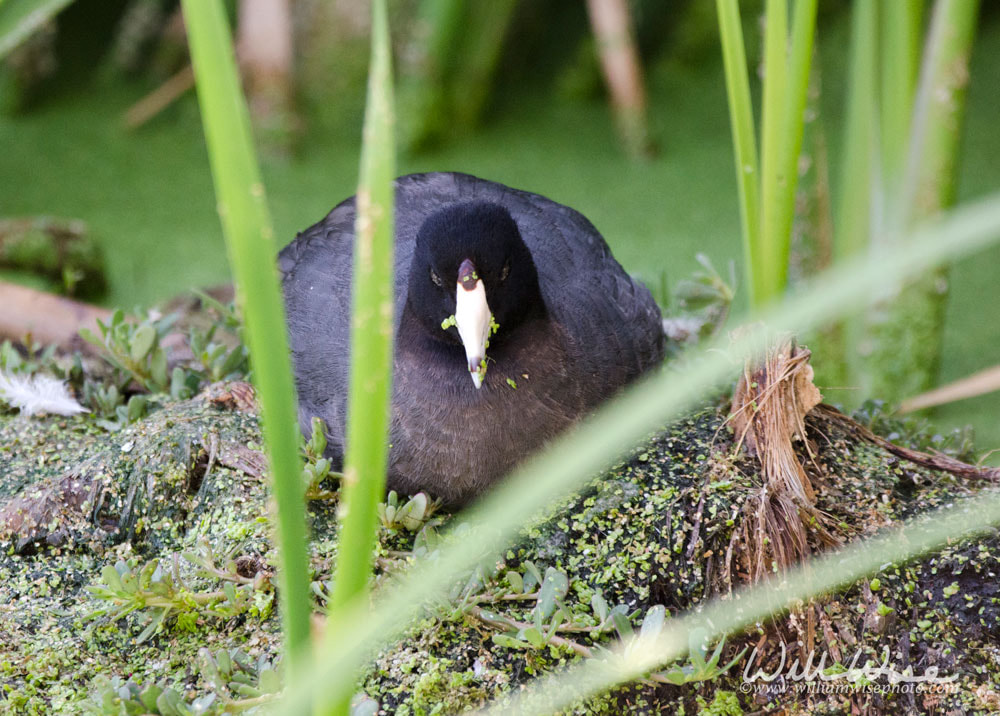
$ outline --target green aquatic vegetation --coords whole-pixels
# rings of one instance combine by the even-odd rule
[[[90,406],[94,413],[99,417],[96,424],[110,432],[117,431],[140,420],[148,414],[150,401],[146,394],[133,394],[126,401],[125,397],[116,385],[93,381],[88,379],[83,383],[82,398],[84,403]]]
[[[100,336],[85,327],[79,333],[84,339],[99,349],[103,358],[120,373],[119,383],[128,378],[133,379],[150,392],[166,392],[170,385],[169,381],[167,352],[161,343],[177,319],[175,315],[159,318],[145,314],[138,322],[127,321],[123,310],[117,309],[107,323],[97,319]]]
[[[330,490],[321,485],[327,479],[342,479],[342,473],[331,470],[332,461],[324,456],[327,444],[325,423],[320,417],[312,417],[311,432],[308,440],[304,440],[300,451],[303,461],[303,476],[306,486],[306,499],[311,500],[326,500],[339,498],[339,492]]]
[[[232,555],[223,556],[220,565],[208,541],[203,541],[198,552],[185,552],[166,562],[156,559],[143,563],[120,561],[101,570],[100,582],[86,588],[96,598],[109,604],[92,612],[92,618],[105,617],[115,622],[134,612],[142,612],[147,623],[135,642],[141,644],[166,627],[168,618],[172,616],[176,629],[196,631],[202,618],[230,619],[243,613],[265,619],[270,615],[273,599],[270,581],[271,571],[250,560],[240,565]],[[219,588],[208,590],[195,588],[183,574],[180,558],[196,567],[194,578],[213,580]]]
[[[151,716],[214,716],[248,711],[273,701],[280,695],[281,681],[280,668],[264,656],[254,659],[241,650],[233,648],[216,650],[200,649],[198,659],[201,674],[212,686],[213,690],[190,701],[178,690],[163,683],[155,683],[143,686],[131,680],[123,680],[118,677],[97,677],[90,711],[97,716],[118,716],[122,714],[147,714]]]
[[[136,384],[149,393],[169,395],[174,400],[189,399],[208,383],[249,377],[249,353],[242,339],[242,324],[232,304],[227,306],[204,294],[198,296],[212,311],[212,319],[205,328],[194,324],[188,328],[187,343],[193,358],[173,363],[164,340],[171,334],[176,338],[176,325],[181,317],[177,314],[162,315],[143,311],[133,320],[119,310],[114,312],[108,324],[98,320],[99,337],[87,329],[81,329],[81,336],[100,350],[100,355],[112,369],[111,377],[103,379],[83,377],[79,355],[68,370],[53,372],[79,386],[83,402],[102,418],[98,425],[112,432],[134,423],[146,415],[150,405],[157,401],[144,394],[133,392]],[[51,356],[41,355],[41,364],[51,363]],[[227,338],[219,339],[220,331],[230,333]],[[0,346],[0,362],[6,352]]]
[[[432,500],[423,492],[418,493],[403,504],[395,491],[390,491],[385,501],[378,504],[377,511],[381,524],[387,529],[392,530],[404,529],[414,533],[423,528],[428,522],[440,505],[440,501]]]
[[[668,427],[575,498],[553,506],[551,515],[525,529],[514,548],[463,576],[399,641],[387,645],[363,675],[366,692],[387,712],[430,712],[447,690],[448,713],[478,707],[488,698],[505,699],[531,677],[586,659],[569,642],[589,649],[596,659],[622,635],[652,634],[664,604],[662,629],[671,629],[678,611],[704,603],[707,585],[715,580],[733,529],[730,514],[755,486],[751,465],[727,458],[730,439],[721,427],[723,417],[708,409]],[[235,650],[274,660],[280,652],[276,616],[255,618],[251,611],[223,620],[191,610],[192,622],[177,624],[172,615],[144,643],[134,643],[160,607],[138,609],[121,622],[86,618],[101,604],[81,586],[98,579],[105,559],[80,546],[27,557],[0,555],[0,568],[11,576],[0,588],[0,617],[14,632],[10,666],[0,672],[29,713],[76,713],[82,700],[101,696],[92,675],[129,677],[141,692],[153,684],[175,691],[187,706],[216,693],[209,714],[219,713],[225,703],[197,654],[201,648]],[[111,463],[99,460],[105,473],[128,476],[132,462],[192,435],[219,430],[222,445],[259,446],[258,422],[244,413],[191,402],[166,404],[122,433],[81,432],[93,418],[31,421],[0,418],[0,457],[9,476],[30,468],[36,481],[70,472],[100,444],[109,443]],[[257,554],[267,565],[277,562],[266,515],[268,498],[260,478],[216,466],[209,471],[186,515],[169,511],[184,496],[160,478],[142,520],[148,527],[114,550],[113,562],[134,560],[133,573],[153,559],[169,568],[176,552],[199,553],[195,535],[206,537],[216,554],[210,562],[228,572],[228,558]],[[981,645],[996,619],[984,576],[996,567],[994,543],[962,542],[932,561],[878,570],[878,602],[893,610],[902,630],[913,615],[927,625],[918,629],[950,639],[964,630],[961,658],[974,682],[979,667],[994,671]],[[967,488],[944,475],[902,465],[873,447],[850,444],[828,429],[819,428],[834,444],[820,443],[826,472],[838,474],[844,497],[823,506],[854,527],[860,523],[840,504],[886,503],[877,520],[893,520],[952,501]],[[396,571],[419,570],[439,559],[451,531],[460,540],[471,534],[460,515],[437,514],[417,532],[381,529],[377,551],[376,600],[386,598],[384,587]],[[580,713],[673,712],[682,703],[694,714],[695,687],[664,700],[654,685],[703,674],[692,656],[640,675],[636,683],[580,704]],[[320,501],[309,509],[317,535],[312,562],[313,601],[325,602],[336,548],[332,507]],[[820,602],[842,630],[857,627],[865,583],[828,595]],[[492,636],[537,628],[545,638],[560,612],[557,628],[548,644],[502,646]],[[42,466],[18,445],[33,446],[38,440],[69,445],[57,455],[67,461]],[[193,575],[199,567],[181,557],[182,576],[195,592],[221,591],[222,579]],[[758,633],[730,637],[716,666],[722,668]],[[741,665],[710,680],[711,691],[735,689]],[[491,624],[478,617],[480,609],[503,620]],[[962,588],[947,598],[942,592],[956,581]],[[539,599],[547,576],[551,602]],[[709,665],[715,649],[705,647],[701,659]],[[87,439],[90,449],[72,447],[74,439]],[[154,475],[163,469],[147,461],[144,470]],[[4,603],[20,604],[16,612],[2,613]],[[710,480],[729,489],[701,489]],[[963,621],[946,616],[934,601]]]
[[[33,375],[40,372],[51,372],[61,378],[68,378],[69,371],[62,371],[55,360],[56,345],[43,346],[35,342],[23,347],[23,355],[8,338],[0,344],[0,370],[12,374]],[[75,377],[83,372],[78,359],[74,362],[72,370]]]

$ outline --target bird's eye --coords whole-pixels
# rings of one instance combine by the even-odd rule
[[[504,265],[501,272],[499,281],[500,280],[501,282],[505,281],[509,274],[510,268],[510,263],[508,260]]]
[[[441,279],[432,268],[430,272],[430,277],[433,283],[439,287],[443,287],[443,283]]]

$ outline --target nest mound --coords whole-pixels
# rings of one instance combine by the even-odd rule
[[[266,517],[269,507],[258,423],[250,405],[225,392],[180,403],[163,403],[145,419],[114,434],[98,431],[87,417],[32,420],[0,416],[0,529],[6,542],[0,558],[0,672],[3,676],[0,704],[14,713],[118,713],[111,678],[172,687],[189,701],[219,690],[202,650],[237,649],[258,663],[277,656],[281,640],[268,575],[276,559]],[[660,430],[630,458],[560,505],[546,520],[527,529],[491,572],[472,579],[446,603],[431,607],[406,637],[378,657],[361,684],[386,714],[456,713],[489,700],[610,640],[612,632],[596,628],[595,597],[632,615],[662,604],[670,615],[689,610],[752,579],[760,557],[743,538],[742,516],[765,484],[756,459],[739,456],[723,410],[711,405]],[[991,713],[999,709],[997,644],[1000,640],[1000,542],[995,531],[982,540],[959,543],[921,562],[886,565],[879,574],[729,639],[723,659],[755,646],[731,671],[707,682],[678,686],[648,682],[626,686],[573,708],[576,713],[805,713]],[[985,488],[967,478],[906,462],[824,409],[806,415],[799,450],[824,523],[803,532],[805,553],[828,549],[831,524],[842,541],[857,539]],[[100,582],[107,565],[122,564],[137,573],[151,562],[171,566],[195,594],[220,590],[211,573],[177,555],[208,549],[216,564],[233,563],[251,600],[240,609],[192,608],[152,624],[149,609],[107,617],[105,602],[86,588]],[[958,678],[949,693],[809,692],[780,677],[755,694],[741,691],[744,670],[778,670],[781,662],[827,653],[827,666],[848,666],[856,654],[880,664],[887,649],[894,667],[922,672],[931,666]],[[503,624],[530,624],[539,600],[493,598],[510,589],[511,572],[524,582],[553,570],[567,578],[555,602],[567,627],[541,646],[502,640]],[[462,513],[440,516],[418,533],[382,529],[378,562],[384,576],[427,550],[433,530],[460,528]],[[314,591],[322,596],[336,553],[333,506],[314,502],[312,508]],[[489,613],[467,606],[488,601]]]

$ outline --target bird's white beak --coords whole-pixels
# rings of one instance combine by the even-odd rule
[[[491,321],[491,312],[487,302],[483,281],[476,275],[475,268],[471,261],[465,259],[460,266],[456,291],[456,305],[455,316],[456,326],[466,352],[470,374],[477,389],[481,387],[483,377],[485,372],[481,367],[486,355],[486,343],[489,336]]]

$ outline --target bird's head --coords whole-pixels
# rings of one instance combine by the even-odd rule
[[[426,332],[436,340],[464,346],[467,370],[478,389],[484,376],[487,345],[490,341],[501,341],[529,315],[542,307],[536,267],[516,223],[506,208],[494,203],[481,201],[449,205],[428,216],[419,229],[409,276],[408,305]]]

